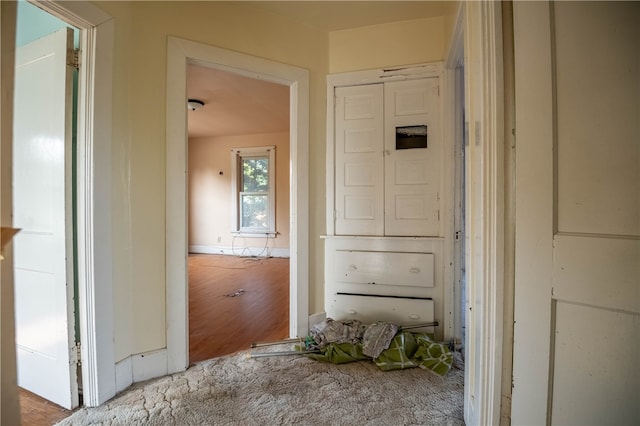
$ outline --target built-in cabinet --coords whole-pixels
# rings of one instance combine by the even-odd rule
[[[446,232],[452,221],[444,220],[451,211],[453,194],[445,192],[450,179],[446,174],[454,169],[444,162],[454,159],[446,156],[442,127],[441,64],[429,64],[421,66],[332,75],[328,77],[328,97],[334,101],[328,108],[328,147],[327,158],[328,186],[327,233],[325,239],[325,309],[328,317],[336,319],[357,319],[367,323],[380,320],[410,325],[438,320],[441,326],[428,329],[442,337],[444,310],[444,263],[452,257],[445,252]]]

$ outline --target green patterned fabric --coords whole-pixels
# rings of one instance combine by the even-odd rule
[[[418,348],[416,340],[413,334],[409,332],[400,332],[394,337],[389,346],[389,348],[382,352],[379,357],[374,359],[375,364],[381,369],[385,371],[416,367],[418,365],[412,361],[412,357]]]
[[[418,348],[413,356],[414,362],[417,362],[420,368],[431,370],[441,376],[446,375],[451,368],[453,363],[453,355],[447,346],[439,343],[433,342],[427,335],[416,335],[416,337]]]
[[[446,375],[452,367],[453,361],[453,355],[447,346],[433,341],[428,334],[416,334],[405,331],[397,333],[390,344],[389,348],[383,351],[378,357],[373,360],[378,367],[384,371],[418,367],[432,371],[441,376]],[[362,353],[362,344],[344,343],[331,343],[318,354],[307,354],[306,356],[320,361],[338,364],[370,359]],[[297,351],[305,348],[296,347]]]
[[[315,354],[307,354],[306,356],[319,361],[328,362],[336,364],[340,364],[370,359],[362,353],[362,343],[355,344],[351,343],[331,343],[325,347],[321,353]],[[305,350],[298,347],[296,347],[296,350]]]

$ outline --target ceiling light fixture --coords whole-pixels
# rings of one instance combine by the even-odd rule
[[[204,106],[204,102],[201,101],[196,99],[188,99],[187,105],[188,109],[188,110],[193,111],[197,110],[203,107]]]

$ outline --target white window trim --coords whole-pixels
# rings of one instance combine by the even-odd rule
[[[276,209],[275,203],[276,199],[276,189],[275,156],[276,146],[263,146],[261,147],[253,147],[235,148],[231,150],[232,193],[232,222],[233,228],[231,232],[238,236],[259,237],[267,238],[276,236],[276,223],[275,219]],[[239,167],[241,159],[245,157],[263,157],[266,156],[269,158],[269,189],[268,193],[269,213],[269,230],[253,228],[242,228],[241,223],[240,183],[242,171]]]

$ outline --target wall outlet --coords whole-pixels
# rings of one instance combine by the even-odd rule
[[[221,236],[218,236],[217,238],[217,242],[220,243],[221,243]]]

